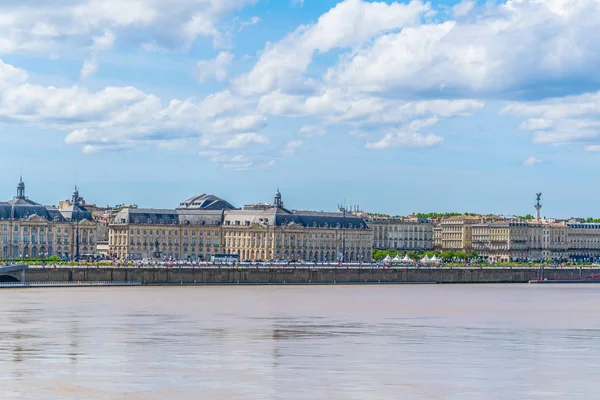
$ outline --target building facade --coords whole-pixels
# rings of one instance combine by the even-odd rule
[[[508,221],[485,224],[487,223],[476,224],[472,226],[472,240],[470,249],[475,251],[481,256],[486,257],[488,261],[493,262],[525,261],[529,256],[529,230],[530,226],[524,221]]]
[[[212,195],[203,194],[186,200],[176,209],[152,209],[124,208],[118,212],[109,227],[108,253],[111,257],[119,259],[131,259],[164,258],[182,260],[208,260],[212,255],[224,253],[222,225],[225,210],[234,209],[232,205],[223,200]]]
[[[71,206],[59,209],[51,206],[45,206],[30,199],[25,194],[25,183],[20,179],[17,188],[17,194],[13,199],[6,202],[0,202],[0,260],[42,258],[58,256],[64,259],[75,259],[83,257],[90,257],[96,255],[96,225],[93,221],[91,215],[82,205],[83,200],[76,189],[73,193],[73,202]]]
[[[434,249],[434,226],[426,219],[414,217],[410,218],[397,219],[391,218],[374,218],[367,221],[368,226],[373,230],[373,249],[395,249],[401,251],[426,251]]]
[[[534,220],[526,221],[515,219],[509,219],[499,222],[486,222],[486,218],[479,218],[480,223],[470,224],[466,223],[465,217],[453,217],[442,221],[442,231],[446,240],[445,249],[469,251],[473,250],[491,262],[527,261],[532,260],[567,260],[582,256],[592,256],[593,252],[586,246],[591,246],[596,238],[600,241],[600,228],[597,232],[590,224],[568,224],[542,220]]]
[[[472,240],[472,226],[482,222],[482,218],[474,216],[453,216],[442,220],[440,224],[441,228],[441,250],[468,250],[472,248],[471,244]]]
[[[211,255],[220,254],[238,255],[241,260],[261,260],[280,259],[314,261],[370,261],[372,254],[372,234],[364,219],[350,214],[301,211],[291,211],[285,208],[279,191],[272,205],[249,206],[239,211],[223,200],[211,195],[202,195],[184,202],[176,210],[162,210],[125,208],[118,213],[109,227],[109,252],[111,256],[120,259],[169,258],[183,260],[209,260]]]
[[[595,223],[568,222],[566,225],[568,229],[568,250],[569,256],[572,260],[582,262],[596,262],[600,260],[600,223]]]
[[[291,211],[285,208],[279,190],[272,205],[248,206],[241,210],[232,210],[225,213],[223,232],[227,254],[238,254],[241,260],[261,260],[282,259],[324,262],[342,261],[347,262],[370,262],[372,257],[372,233],[364,219],[349,213],[343,212],[332,213],[304,211]]]

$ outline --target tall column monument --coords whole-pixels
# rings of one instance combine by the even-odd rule
[[[536,194],[537,198],[537,202],[535,206],[536,212],[536,217],[538,221],[541,219],[540,213],[542,206],[540,202],[542,194],[543,193],[538,193]]]

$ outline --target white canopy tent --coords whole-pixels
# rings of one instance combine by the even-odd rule
[[[431,261],[429,257],[426,255],[419,261],[425,263],[429,263]]]
[[[409,258],[407,254],[402,259],[401,261],[404,262],[415,262],[410,258]]]
[[[438,263],[440,262],[440,259],[436,257],[438,256],[434,255],[430,260],[431,262]]]
[[[388,254],[383,260],[385,262],[390,262],[392,259]]]
[[[400,259],[399,255],[396,255],[393,259],[392,261],[395,262],[399,262],[401,261],[401,257]]]

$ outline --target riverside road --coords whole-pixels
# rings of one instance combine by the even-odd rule
[[[117,266],[113,267],[88,265],[68,266],[30,266],[24,273],[24,279],[29,282],[121,282],[138,281],[145,285],[180,284],[215,285],[224,284],[383,284],[405,283],[526,283],[533,279],[574,279],[580,277],[600,274],[600,267],[556,267],[552,268],[528,267],[433,267],[358,265],[261,265],[182,265],[178,266],[160,265]],[[6,282],[23,280],[21,271],[1,275],[0,280]]]

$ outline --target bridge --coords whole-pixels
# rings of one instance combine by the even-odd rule
[[[14,265],[0,265],[0,282],[18,282],[25,283],[26,279],[25,278],[25,271],[29,268],[28,265],[22,264],[16,264]],[[21,278],[20,280],[12,275],[9,275],[17,272],[21,272]]]

